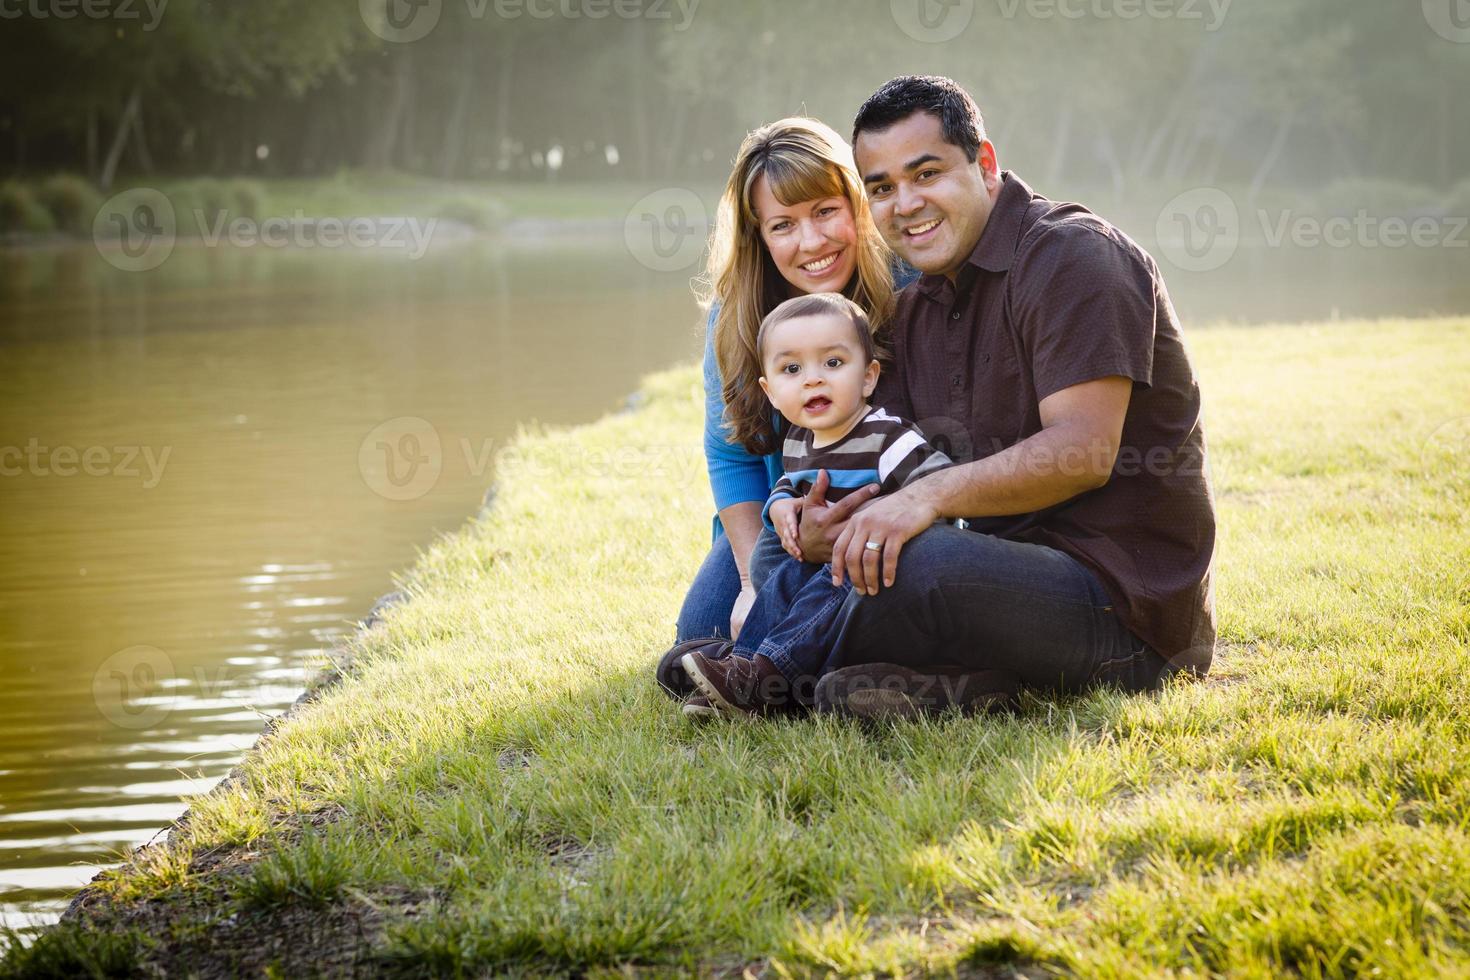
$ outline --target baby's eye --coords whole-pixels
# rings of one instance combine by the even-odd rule
[[[826,366],[830,369],[834,369],[839,367],[843,364],[843,360],[839,357],[834,356],[827,359]]]
[[[799,372],[800,368],[799,364],[793,362],[785,365],[782,368],[783,373],[790,374],[794,374]]]

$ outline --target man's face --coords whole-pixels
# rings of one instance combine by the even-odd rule
[[[924,273],[954,276],[969,257],[982,235],[1001,185],[993,145],[983,142],[976,162],[970,162],[961,148],[944,140],[940,120],[928,112],[916,112],[886,130],[861,132],[854,149],[857,165],[864,182],[874,220],[888,245],[912,266]]]

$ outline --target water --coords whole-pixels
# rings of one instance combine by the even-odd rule
[[[181,795],[209,788],[256,738],[264,719],[285,709],[330,648],[435,533],[456,528],[474,511],[493,476],[492,456],[526,420],[571,425],[613,410],[646,372],[695,357],[699,343],[698,317],[683,273],[653,273],[634,261],[617,237],[506,244],[478,241],[437,246],[417,262],[400,253],[181,247],[155,272],[129,274],[106,265],[91,247],[0,251],[0,446],[0,574],[0,915],[10,924],[53,918],[72,890],[183,812]],[[1467,254],[1452,249],[1344,252],[1243,247],[1222,269],[1206,274],[1164,268],[1176,305],[1187,323],[1470,312]],[[436,439],[441,471],[412,467]]]
[[[127,846],[146,841],[183,810],[180,795],[208,789],[300,691],[332,645],[437,532],[455,529],[476,509],[493,476],[493,455],[524,421],[575,424],[616,409],[644,372],[696,356],[701,339],[687,274],[654,274],[637,265],[618,239],[590,244],[556,243],[510,249],[481,241],[443,246],[416,262],[390,253],[180,248],[153,273],[119,273],[89,247],[0,252],[0,447],[11,447],[0,482],[0,835],[0,901],[7,922],[53,917],[68,895]],[[422,470],[409,482],[411,459],[384,456],[429,433],[440,440],[442,467],[432,486]]]

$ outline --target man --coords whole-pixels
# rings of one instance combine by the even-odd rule
[[[919,422],[931,439],[948,439],[959,465],[879,500],[860,493],[828,506],[820,483],[804,501],[801,546],[807,561],[831,561],[835,579],[850,578],[854,586],[837,646],[817,690],[817,707],[868,716],[987,705],[1020,685],[1067,692],[1106,682],[1141,691],[1176,671],[1206,672],[1216,643],[1211,580],[1215,535],[1213,499],[1206,469],[1198,385],[1156,263],[1125,234],[1078,205],[1048,202],[999,165],[974,100],[949,78],[906,76],[889,81],[864,104],[854,122],[854,151],[878,227],[891,247],[924,275],[901,294],[891,342],[896,367],[884,373],[873,403]],[[965,518],[969,526],[931,526],[938,518]]]

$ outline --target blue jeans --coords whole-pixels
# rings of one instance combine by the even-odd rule
[[[935,525],[904,545],[894,585],[871,597],[852,592],[838,613],[835,646],[819,673],[865,663],[895,663],[916,669],[935,665],[1010,672],[1026,686],[1047,691],[1069,692],[1108,683],[1130,690],[1152,689],[1169,670],[1166,661],[1124,626],[1096,575],[1070,556],[1046,546],[1012,541],[949,525]],[[775,533],[765,531],[752,559],[751,578],[759,587],[776,567],[767,538],[780,550]]]
[[[676,625],[676,642],[709,637],[729,638],[731,612],[741,590],[739,575],[728,536],[721,534],[715,541],[686,593]],[[760,535],[751,559],[752,569],[760,562],[764,568],[772,566],[780,559],[788,557],[775,534],[771,532]]]
[[[771,660],[790,681],[796,683],[805,678],[815,678],[830,656],[840,623],[838,618],[852,589],[848,583],[836,588],[831,584],[831,566],[798,561],[784,553],[764,568],[763,581],[736,643],[734,653],[748,657],[760,654]]]

